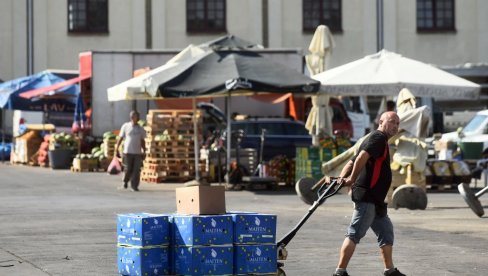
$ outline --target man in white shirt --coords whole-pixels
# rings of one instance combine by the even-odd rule
[[[123,160],[125,167],[125,171],[123,179],[123,189],[127,189],[129,180],[131,181],[131,191],[139,191],[140,173],[143,159],[145,158],[145,150],[146,152],[145,143],[146,133],[143,127],[138,124],[139,118],[139,113],[136,111],[130,111],[130,122],[127,122],[122,125],[117,143],[115,152],[117,157],[121,157],[118,149],[122,141],[124,140],[123,155]]]

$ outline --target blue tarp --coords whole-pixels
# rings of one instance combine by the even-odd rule
[[[10,160],[10,156],[12,148],[12,143],[4,143],[0,141],[0,161]]]
[[[0,108],[5,109],[10,109],[30,111],[74,112],[80,91],[79,85],[75,84],[63,87],[49,95],[42,97],[27,99],[20,97],[21,93],[40,88],[46,87],[66,80],[48,71],[42,71],[42,72],[29,76],[19,78],[5,82],[0,84]]]

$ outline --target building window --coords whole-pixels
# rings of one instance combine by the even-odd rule
[[[74,33],[78,32],[101,33],[108,33],[108,0],[68,0],[68,31]]]
[[[417,31],[424,32],[455,31],[455,4],[454,0],[417,0]]]
[[[342,15],[341,0],[303,0],[303,32],[313,32],[318,26],[323,24],[327,26],[331,32],[342,32]]]
[[[186,8],[187,16],[186,20],[187,26],[187,32],[194,33],[207,33],[226,32],[226,9],[225,0],[186,0]]]

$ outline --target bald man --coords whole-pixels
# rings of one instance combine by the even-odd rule
[[[391,184],[392,177],[389,154],[388,139],[397,134],[399,125],[399,117],[394,111],[388,111],[381,115],[378,128],[369,135],[361,144],[357,155],[352,158],[342,170],[338,181],[345,186],[351,187],[351,196],[354,203],[354,209],[350,225],[347,230],[346,237],[341,248],[339,263],[333,276],[350,276],[347,272],[347,266],[354,252],[356,246],[365,235],[370,227],[377,236],[378,243],[385,267],[383,275],[392,276],[406,276],[393,266],[392,253],[394,238],[393,225],[387,214],[387,207],[384,201]]]

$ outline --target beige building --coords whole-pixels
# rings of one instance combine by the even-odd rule
[[[326,24],[332,31],[336,44],[328,67],[332,68],[375,52],[381,47],[424,62],[444,66],[453,66],[469,63],[488,63],[488,1],[484,0],[276,0],[53,0],[1,0],[0,5],[0,79],[8,80],[50,68],[61,69],[78,69],[78,53],[91,50],[145,50],[180,49],[190,44],[198,44],[228,33],[271,48],[301,48],[305,55],[315,27],[320,24]],[[488,80],[486,66],[475,77],[465,73],[464,77],[483,83],[487,90]],[[377,34],[378,18],[383,18],[383,40]],[[383,17],[378,17],[380,8],[382,3]],[[481,102],[486,107],[486,99]]]
[[[28,54],[28,3],[32,1],[33,33],[33,71],[37,72],[48,68],[77,69],[79,52],[90,50],[105,50],[118,49],[137,50],[149,48],[156,49],[177,49],[212,39],[226,33],[234,34],[247,40],[265,45],[272,48],[307,48],[313,33],[307,26],[312,26],[316,23],[328,23],[333,32],[336,43],[331,62],[331,68],[377,51],[377,0],[174,0],[19,0],[1,0],[0,5],[0,78],[6,80],[27,75]],[[454,65],[466,63],[488,62],[488,0],[384,0],[384,48],[429,63],[440,65]],[[422,29],[419,22],[430,17],[440,25]]]

